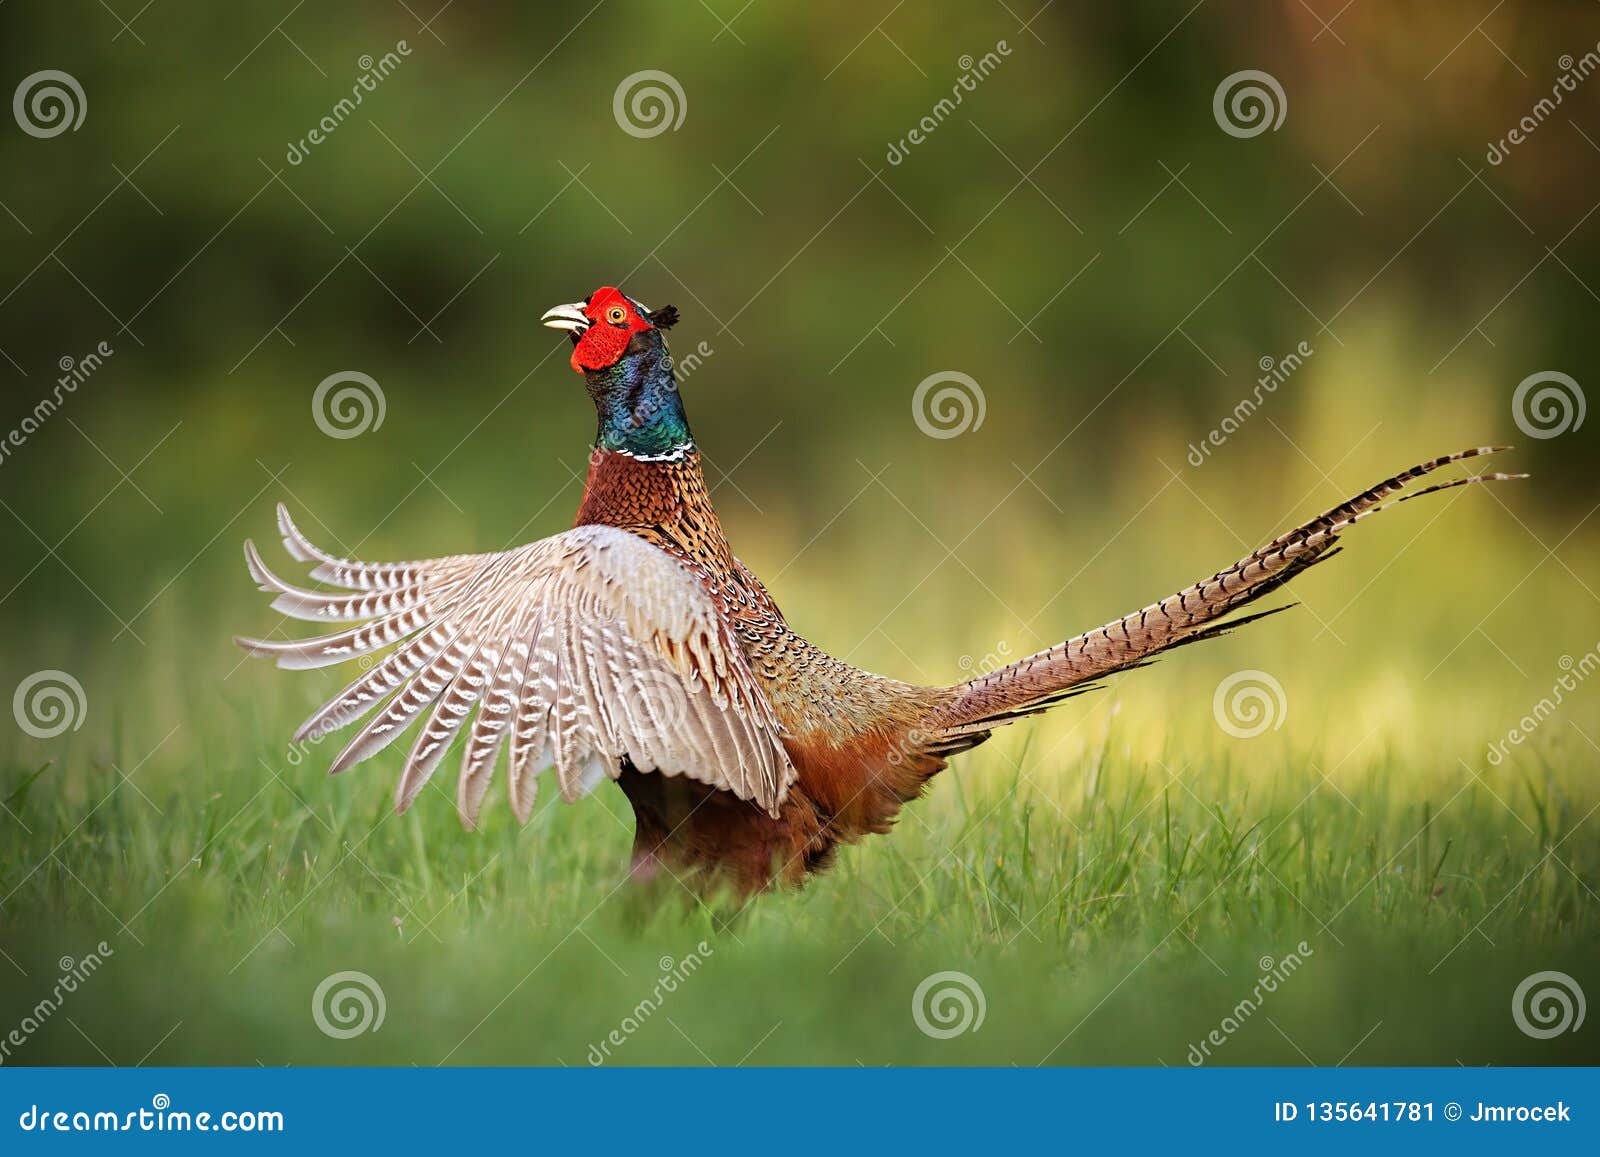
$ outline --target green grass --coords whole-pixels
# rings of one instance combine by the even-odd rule
[[[1214,1053],[1215,1063],[1533,1063],[1583,1060],[1582,1035],[1535,1042],[1513,1027],[1510,994],[1523,975],[1548,968],[1595,977],[1597,847],[1579,826],[1597,800],[1590,760],[1569,728],[1478,779],[1452,756],[1404,762],[1373,741],[1331,769],[1274,734],[1234,741],[1212,727],[1165,739],[1154,758],[1134,755],[1132,723],[1106,700],[1053,730],[1001,742],[958,762],[890,835],[845,852],[837,869],[801,893],[766,897],[730,920],[671,884],[653,893],[619,885],[632,820],[613,788],[573,808],[547,797],[525,830],[499,805],[477,837],[459,831],[445,791],[433,789],[403,818],[387,811],[388,765],[325,779],[326,750],[293,765],[268,735],[287,733],[292,713],[241,711],[149,755],[117,746],[80,779],[14,764],[6,777],[0,1029],[20,1021],[55,981],[58,956],[81,958],[104,938],[115,953],[12,1057],[12,1063],[525,1063],[577,1065],[653,991],[662,963],[710,947],[700,967],[610,1056],[624,1064],[1184,1063],[1188,1051],[1250,995],[1266,958],[1309,949],[1300,966]],[[376,977],[388,1004],[382,1030],[345,1041],[324,1037],[311,1018],[312,993],[323,977],[349,969]],[[923,1035],[912,1018],[912,994],[925,976],[953,969],[973,977],[987,1004],[982,1029],[945,1040]],[[1081,759],[1055,760],[1045,748],[1062,735],[1093,733]]]
[[[86,687],[84,727],[44,741],[4,728],[0,750],[0,1040],[53,990],[59,957],[83,958],[103,939],[115,952],[5,1063],[583,1063],[656,989],[663,956],[682,962],[705,940],[706,960],[608,1059],[617,1064],[1181,1064],[1253,992],[1262,968],[1308,946],[1302,966],[1233,1031],[1208,1063],[1557,1063],[1584,1060],[1591,1030],[1535,1041],[1512,1022],[1511,993],[1530,973],[1560,969],[1600,994],[1600,681],[1590,679],[1500,764],[1486,754],[1600,638],[1592,585],[1600,550],[1575,512],[1536,505],[1537,491],[1453,492],[1358,527],[1346,555],[1295,584],[1301,608],[1130,674],[956,760],[890,834],[854,846],[802,893],[765,896],[731,921],[671,884],[648,892],[622,885],[632,820],[614,787],[570,807],[547,788],[529,827],[516,826],[496,784],[483,832],[459,830],[446,769],[405,817],[388,811],[400,750],[330,780],[331,743],[290,760],[286,737],[349,672],[287,672],[243,660],[227,639],[276,625],[236,553],[239,538],[270,531],[275,486],[227,523],[266,479],[241,460],[209,497],[158,474],[156,492],[191,494],[193,513],[150,519],[131,493],[72,559],[76,571],[139,616],[136,642],[68,578],[25,552],[0,561],[14,594],[0,689],[48,666],[71,670]],[[780,518],[781,486],[757,487],[762,514],[723,494],[729,531],[803,633],[865,667],[928,682],[1032,649],[1176,588],[1375,475],[1363,465],[1324,483],[1276,463],[1295,486],[1269,494],[1224,471],[1169,487],[1157,465],[1063,515],[1039,497],[995,507],[1009,482],[967,485],[897,467],[891,495],[833,474]],[[379,558],[478,548],[558,530],[561,517],[497,495],[492,471],[450,485],[479,520],[464,527],[446,502],[419,493],[361,550]],[[1218,681],[1247,667],[1274,673],[1289,705],[1281,727],[1249,740],[1225,735],[1212,716]],[[376,977],[388,1004],[381,1031],[335,1041],[313,1023],[312,994],[325,977],[346,970]],[[911,1001],[924,977],[951,970],[971,976],[986,1000],[982,1028],[945,1040],[918,1030]],[[285,488],[333,546],[349,546],[393,506],[363,486],[368,511],[309,469]],[[56,538],[82,516],[71,493],[37,519]],[[978,526],[957,563],[906,512],[949,542]],[[1415,455],[1388,445],[1362,456],[1391,465]]]

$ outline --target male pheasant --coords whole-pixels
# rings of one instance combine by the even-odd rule
[[[290,556],[315,565],[312,577],[354,594],[292,588],[269,572],[252,543],[244,547],[251,575],[286,616],[363,625],[304,641],[237,640],[247,650],[294,669],[332,665],[395,645],[395,649],[305,722],[296,743],[354,724],[386,702],[331,764],[336,773],[381,751],[427,711],[397,784],[396,809],[408,809],[461,732],[467,732],[456,796],[461,822],[472,829],[504,747],[511,807],[525,823],[533,806],[538,772],[553,765],[562,796],[570,803],[607,778],[616,780],[637,816],[632,873],[644,879],[661,869],[748,894],[778,882],[795,884],[828,864],[837,846],[885,830],[951,756],[986,741],[993,729],[1037,713],[1099,678],[1141,665],[1159,652],[1217,635],[1263,614],[1225,619],[1336,552],[1339,534],[1392,502],[1405,485],[1445,465],[1504,447],[1476,448],[1430,460],[1385,480],[1177,594],[989,674],[947,687],[913,685],[856,669],[795,634],[762,583],[734,556],[710,501],[663,334],[678,318],[672,306],[655,312],[608,286],[581,302],[552,308],[541,320],[570,334],[572,368],[583,375],[600,424],[574,529],[513,550],[381,565],[334,558],[308,543],[280,505],[278,523]],[[1522,475],[1492,473],[1435,484],[1404,497]]]

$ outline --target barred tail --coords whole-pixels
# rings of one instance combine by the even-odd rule
[[[953,752],[985,739],[990,729],[1039,712],[1062,699],[1086,690],[1088,681],[1140,666],[1162,651],[1226,633],[1236,627],[1288,608],[1282,607],[1225,621],[1223,617],[1278,589],[1305,570],[1338,552],[1338,535],[1361,520],[1398,502],[1462,485],[1526,478],[1524,474],[1486,473],[1438,483],[1398,498],[1391,497],[1415,480],[1455,461],[1510,448],[1490,445],[1433,459],[1401,472],[1281,536],[1217,574],[1141,610],[952,689],[955,695],[918,727],[941,753]]]

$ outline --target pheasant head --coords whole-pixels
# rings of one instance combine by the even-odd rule
[[[573,347],[569,364],[584,377],[600,421],[596,446],[645,458],[674,457],[693,445],[663,333],[679,319],[672,305],[653,311],[615,287],[604,286],[584,301],[556,306],[541,316],[543,325],[567,331]]]

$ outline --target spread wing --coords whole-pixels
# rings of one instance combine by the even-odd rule
[[[640,770],[688,777],[752,801],[774,816],[796,774],[781,743],[781,726],[730,629],[695,575],[659,548],[624,531],[602,526],[581,527],[510,551],[384,565],[336,559],[308,543],[280,504],[279,527],[291,557],[316,564],[311,577],[347,589],[333,593],[298,589],[271,575],[251,542],[244,548],[251,575],[283,614],[305,620],[362,624],[330,635],[298,641],[236,640],[248,651],[294,670],[331,665],[394,647],[296,731],[295,742],[319,738],[363,720],[383,703],[331,765],[335,774],[381,751],[427,711],[396,788],[396,809],[409,808],[460,733],[467,732],[456,801],[463,824],[473,827],[503,747],[508,751],[508,788],[513,809],[523,823],[531,814],[538,771],[553,764],[564,799],[575,800],[606,776],[617,777],[624,757]]]

